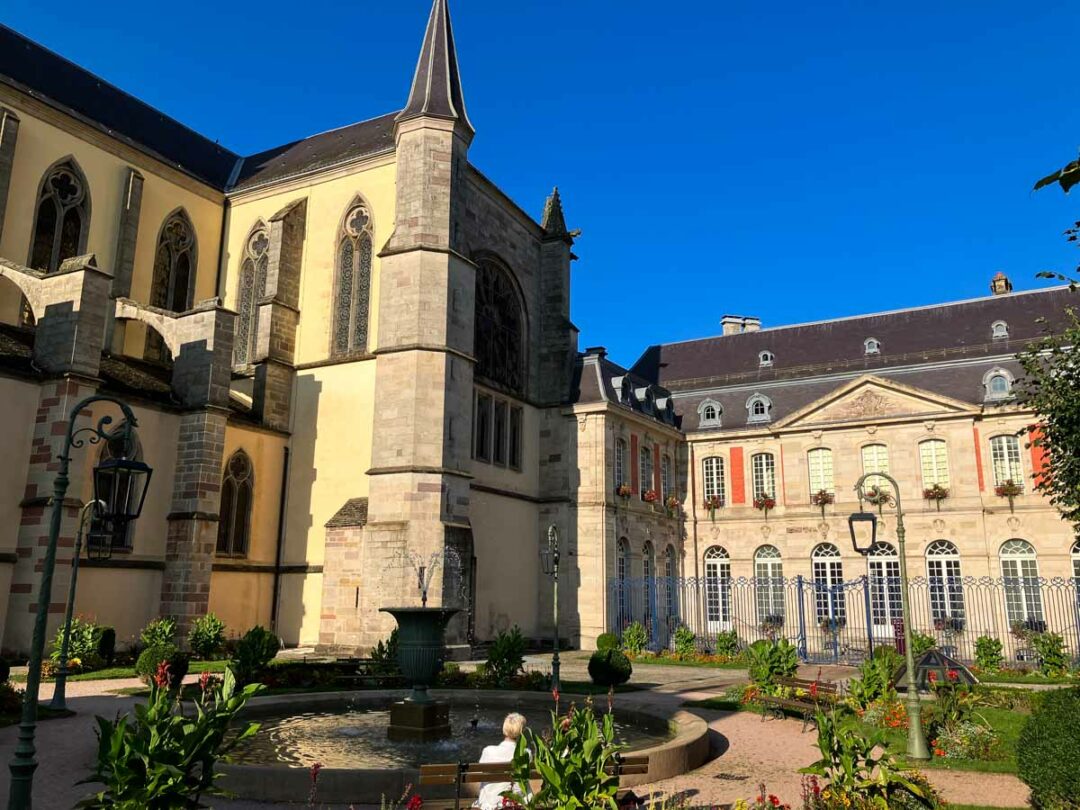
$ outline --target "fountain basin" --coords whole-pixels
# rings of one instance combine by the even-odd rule
[[[510,711],[521,711],[536,730],[547,725],[552,702],[544,693],[480,691],[481,712],[477,732],[473,735],[467,718],[473,715],[477,697],[475,690],[438,690],[434,697],[451,705],[454,738],[427,742],[388,741],[379,723],[393,702],[403,697],[400,690],[287,695],[253,699],[243,717],[267,723],[266,735],[279,735],[275,741],[255,740],[259,750],[239,752],[241,761],[221,767],[223,787],[244,798],[265,801],[306,802],[310,788],[309,766],[315,761],[322,761],[318,794],[320,803],[378,804],[382,795],[396,799],[409,784],[418,784],[418,764],[436,764],[463,760],[476,761],[481,747],[501,740],[501,716]],[[633,753],[648,754],[650,765],[648,774],[624,777],[622,784],[628,787],[674,776],[702,765],[709,750],[707,723],[694,715],[679,709],[670,711],[625,701],[616,703],[616,719],[622,727],[635,729],[630,736]],[[418,791],[424,798],[452,798],[452,787],[426,787]],[[368,749],[353,761],[340,755],[351,747]],[[310,734],[295,733],[293,726],[310,720]],[[584,697],[565,695],[562,704],[564,711],[570,701],[582,702]],[[327,733],[336,725],[343,739],[335,742]],[[266,756],[276,746],[280,756]]]

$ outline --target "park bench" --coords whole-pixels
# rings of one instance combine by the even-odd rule
[[[464,799],[466,807],[471,805],[472,798],[463,796],[464,785],[488,782],[513,782],[511,763],[463,763],[420,765],[419,786],[453,786],[455,798],[443,800],[429,800],[425,798],[423,804],[425,810],[460,809]],[[619,777],[626,775],[643,775],[648,773],[648,756],[616,756],[613,762],[605,768],[606,773]],[[541,779],[540,773],[534,770],[530,772],[530,781],[537,781]],[[616,800],[621,804],[621,796],[633,796],[627,791],[622,791]]]
[[[787,710],[801,715],[803,719],[802,731],[806,731],[807,725],[816,724],[815,714],[820,710],[831,707],[836,701],[839,689],[834,682],[793,678],[777,678],[775,684],[786,691],[790,690],[791,694],[783,696],[761,695],[759,701],[763,707],[762,722],[770,714],[782,720]]]

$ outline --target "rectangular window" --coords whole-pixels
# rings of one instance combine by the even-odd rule
[[[507,461],[507,418],[508,404],[502,400],[497,400],[494,404],[493,427],[493,450],[492,454],[493,462],[498,465],[505,465]]]
[[[766,495],[772,499],[776,498],[775,463],[773,454],[767,453],[762,453],[753,455],[751,460],[752,468],[753,497],[756,498],[761,495]]]
[[[919,447],[920,453],[920,463],[924,488],[931,488],[936,484],[945,488],[949,488],[949,476],[947,460],[947,451],[946,442],[942,440],[928,440],[920,443]]]
[[[627,445],[625,439],[616,439],[615,446],[614,475],[614,486],[616,490],[624,484],[630,485],[627,476]]]
[[[640,494],[643,499],[646,492],[652,489],[654,473],[653,470],[653,455],[650,448],[643,444],[639,450],[640,464],[639,470],[640,474]]]
[[[674,494],[672,487],[672,462],[671,457],[664,454],[661,458],[661,483],[662,491],[660,494],[661,498],[665,499],[670,495]]]
[[[717,498],[721,507],[725,504],[725,475],[723,458],[718,457],[703,458],[703,475],[704,497],[706,501],[713,497]]]
[[[865,445],[861,450],[863,474],[884,473],[889,473],[889,467],[887,447],[882,444]],[[883,478],[871,475],[865,482],[866,487],[876,486],[885,491],[890,491],[887,481]]]
[[[491,426],[493,407],[492,396],[478,393],[476,401],[475,426],[475,440],[474,457],[480,461],[491,461]]]
[[[1018,438],[1014,436],[998,436],[991,439],[991,454],[995,486],[1000,486],[1011,480],[1014,484],[1023,487],[1023,472]]]
[[[512,406],[509,413],[509,465],[513,470],[521,471],[523,464],[523,409],[518,406]]]
[[[823,491],[830,493],[835,493],[832,450],[824,448],[819,448],[808,451],[808,462],[809,486],[811,496]]]

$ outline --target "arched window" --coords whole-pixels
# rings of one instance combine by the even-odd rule
[[[156,250],[150,294],[150,306],[174,312],[181,312],[191,309],[197,265],[197,243],[194,229],[186,211],[181,208],[172,212],[165,220],[160,231]],[[163,360],[167,357],[164,342],[156,331],[146,330],[145,357],[154,360]]]
[[[647,491],[653,489],[654,483],[654,479],[653,454],[652,449],[643,442],[639,450],[640,495],[643,500]]]
[[[785,607],[783,569],[781,553],[774,545],[763,545],[756,550],[754,557],[754,572],[758,620],[763,629],[777,630],[784,624]]]
[[[926,561],[932,617],[935,622],[935,629],[958,631],[962,630],[965,615],[960,556],[956,546],[947,540],[942,539],[931,542],[926,551]]]
[[[1004,435],[992,437],[990,441],[992,466],[995,486],[1000,486],[1010,482],[1022,488],[1024,481],[1019,442],[1017,436]]]
[[[697,412],[699,416],[699,427],[721,427],[723,410],[721,405],[714,400],[706,399],[698,406]]]
[[[720,506],[725,506],[725,471],[723,457],[708,457],[703,460],[703,494],[706,502],[711,498],[717,498]]]
[[[763,494],[775,500],[776,494],[775,461],[773,454],[769,453],[758,453],[751,456],[751,465],[753,492],[753,498],[757,498]]]
[[[756,423],[767,422],[771,420],[771,410],[772,404],[770,399],[763,395],[755,393],[747,400],[746,407],[748,413],[747,420],[748,423]]]
[[[249,456],[242,450],[237,450],[228,460],[222,482],[217,545],[218,555],[243,556],[247,554],[250,535],[250,528],[254,494],[253,483],[253,467]]]
[[[1025,540],[1013,538],[1005,542],[1000,549],[1000,563],[1005,595],[1005,601],[1007,617],[1011,627],[1019,625],[1026,630],[1036,632],[1045,632],[1045,626],[1036,552],[1032,545]]]
[[[677,564],[675,548],[669,544],[664,552],[664,575],[666,582],[666,608],[668,619],[668,628],[670,632],[674,631],[678,619],[677,580]]]
[[[258,301],[265,293],[266,278],[269,256],[269,232],[265,223],[259,222],[252,230],[246,241],[243,255],[240,266],[237,295],[238,318],[236,322],[236,332],[234,346],[234,364],[245,364],[253,361],[258,330]]]
[[[813,580],[815,595],[815,610],[817,621],[827,629],[836,628],[846,623],[846,601],[843,586],[843,567],[839,549],[831,543],[822,543],[814,548],[811,555]]]
[[[86,250],[90,218],[90,197],[86,179],[75,160],[70,158],[55,165],[47,171],[41,185],[36,205],[34,226],[29,263],[32,269],[50,273],[56,272],[64,260],[83,254]]]
[[[867,488],[876,486],[885,491],[891,491],[886,479],[873,473],[889,473],[889,463],[887,447],[883,444],[870,444],[861,447],[861,454],[863,473],[870,476],[864,481]]]
[[[945,440],[935,439],[920,441],[919,452],[923,486],[926,490],[936,485],[946,488],[950,487],[950,480],[947,459],[947,448]]]
[[[665,500],[670,496],[675,495],[672,477],[672,461],[671,456],[664,453],[661,457],[661,490],[660,497]]]
[[[731,622],[731,573],[729,553],[722,546],[712,546],[705,552],[704,559],[705,583],[705,602],[707,627],[710,632],[717,632],[729,629]]]
[[[339,356],[366,351],[368,346],[368,327],[372,265],[373,227],[369,207],[358,198],[353,201],[342,222],[336,253],[336,274],[334,286],[331,355]]]
[[[895,547],[888,542],[878,541],[871,550],[868,559],[869,579],[872,623],[876,634],[890,636],[893,632],[893,621],[902,617],[902,606],[899,558]]]
[[[629,594],[630,552],[628,538],[622,537],[617,541],[616,554],[616,566],[618,621],[617,626],[621,629],[630,623],[629,600]]]
[[[881,341],[873,337],[865,339],[864,344],[864,355],[878,355],[881,351]]]
[[[833,469],[833,455],[831,449],[825,448],[815,448],[807,452],[809,487],[811,497],[822,491],[835,494],[835,489]]]
[[[475,375],[517,394],[524,391],[525,383],[523,351],[525,339],[525,323],[522,305],[509,271],[492,259],[482,259],[477,263],[476,280],[474,350],[476,356]]]
[[[143,449],[136,430],[132,430],[130,439],[126,440],[121,434],[102,444],[99,456],[100,461],[106,461],[111,459],[124,458],[136,461],[143,461]],[[110,535],[110,541],[112,549],[130,550],[133,546],[135,521],[131,521],[122,526],[114,528]],[[120,505],[124,507],[121,511],[130,513],[138,506],[133,502],[135,495],[134,489],[127,492],[127,503]],[[117,427],[117,433],[122,433],[123,422]]]
[[[759,353],[759,367],[765,368],[773,365],[776,356],[770,351],[763,351]]]
[[[616,490],[625,483],[628,487],[630,483],[628,476],[627,457],[628,453],[626,440],[618,437],[615,442],[614,477],[614,485]]]
[[[655,554],[653,544],[647,540],[643,547],[642,556],[643,589],[644,607],[644,622],[651,638],[653,627],[653,621],[656,614],[656,583]]]
[[[1080,540],[1077,540],[1073,545],[1071,549],[1072,571],[1073,569],[1074,584],[1080,586]]]
[[[1013,398],[1013,392],[1012,388],[1014,380],[1013,375],[1005,369],[999,368],[993,368],[983,376],[983,382],[985,393],[985,400],[989,402],[1007,400]]]
[[[1009,331],[1007,322],[1000,320],[994,322],[992,325],[992,339],[996,340],[1003,339],[1007,339],[1009,336]]]

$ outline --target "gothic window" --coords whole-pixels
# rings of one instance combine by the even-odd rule
[[[221,488],[217,550],[218,555],[239,556],[246,556],[250,537],[251,517],[253,502],[253,468],[249,456],[242,450],[237,450],[227,462]]]
[[[331,355],[337,356],[366,351],[368,344],[368,326],[373,245],[373,227],[369,207],[361,201],[355,201],[344,218],[337,248],[337,269],[335,283],[333,309]]]
[[[79,255],[85,251],[90,219],[90,199],[85,178],[73,159],[68,159],[50,169],[42,183],[36,206],[30,261],[31,268],[49,273],[56,272],[64,260]]]
[[[175,312],[181,312],[190,308],[192,304],[197,258],[197,243],[193,226],[186,212],[182,209],[177,209],[167,217],[161,229],[155,254],[150,299],[150,306]],[[162,337],[155,331],[147,330],[145,355],[148,359],[162,361],[166,359],[166,350]]]
[[[717,402],[710,399],[705,399],[699,406],[697,410],[699,417],[699,427],[718,427],[722,426],[722,406]]]
[[[474,350],[476,357],[475,375],[514,393],[522,393],[524,389],[523,351],[524,345],[524,318],[521,304],[508,272],[491,259],[482,259],[478,264],[476,275]]]
[[[234,364],[245,364],[253,361],[258,329],[258,301],[265,293],[266,278],[269,256],[269,235],[267,227],[261,221],[253,229],[247,240],[241,262],[238,283],[237,306],[239,314],[236,324],[236,333],[234,351]]]

